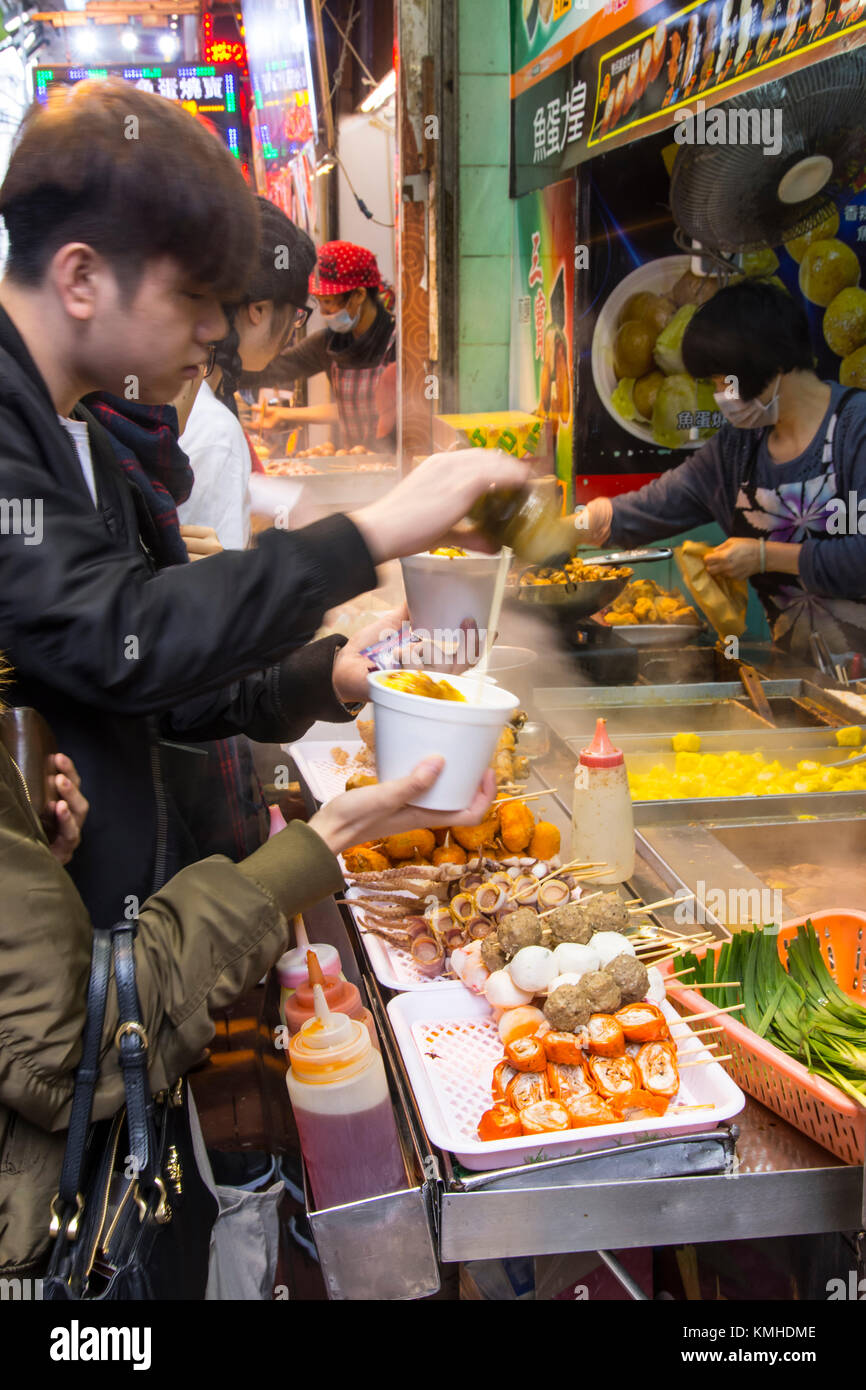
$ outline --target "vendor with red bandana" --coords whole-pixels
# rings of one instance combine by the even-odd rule
[[[280,355],[262,374],[245,374],[241,381],[245,387],[282,387],[326,371],[336,402],[330,405],[272,409],[262,422],[266,428],[281,420],[293,424],[327,423],[339,419],[342,448],[360,445],[377,452],[393,450],[396,409],[396,322],[379,295],[385,289],[374,254],[362,247],[345,241],[333,241],[322,246],[309,282],[310,294],[316,298],[325,327]]]

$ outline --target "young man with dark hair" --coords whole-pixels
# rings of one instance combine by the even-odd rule
[[[229,152],[186,113],[162,99],[111,81],[80,83],[27,115],[0,196],[11,244],[7,273],[0,285],[0,494],[11,522],[0,537],[0,641],[17,673],[9,702],[38,707],[79,770],[91,807],[86,835],[71,872],[98,926],[130,913],[195,853],[176,803],[187,773],[172,786],[164,740],[197,741],[243,732],[264,742],[285,742],[317,719],[351,718],[350,702],[364,699],[366,662],[339,638],[307,645],[326,610],[376,585],[375,564],[435,544],[487,488],[521,486],[528,470],[517,461],[481,450],[431,458],[385,497],[350,517],[334,517],[297,532],[269,531],[252,553],[227,552],[193,565],[157,568],[152,518],[81,398],[98,389],[146,403],[170,401],[197,372],[228,326],[220,304],[241,291],[257,244],[255,202]]]
[[[866,492],[866,394],[817,377],[805,313],[785,290],[771,283],[746,281],[720,290],[696,311],[683,336],[683,361],[690,375],[714,380],[716,405],[726,420],[717,434],[680,464],[636,492],[593,500],[578,521],[588,545],[632,546],[666,538],[715,520],[728,538],[704,557],[708,574],[751,581],[765,609],[775,642],[802,657],[811,657],[811,632],[822,631],[831,652],[866,651],[866,537],[849,502]]]

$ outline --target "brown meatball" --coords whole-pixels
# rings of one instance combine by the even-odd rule
[[[649,988],[649,980],[647,971],[642,961],[625,952],[612,960],[605,968],[605,973],[611,977],[620,990],[623,1004],[635,1003],[645,998]]]
[[[559,986],[547,997],[544,1007],[544,1012],[552,1027],[558,1030],[573,1032],[586,1024],[594,1010],[588,1000],[581,981],[580,985],[564,984]]]
[[[554,945],[570,942],[581,944],[586,944],[591,940],[592,928],[587,919],[586,911],[576,903],[569,903],[553,911],[545,920],[551,931]]]
[[[509,958],[525,946],[536,945],[541,941],[542,925],[536,913],[531,908],[522,908],[507,916],[499,925],[497,934],[500,945]]]
[[[583,990],[593,1013],[613,1013],[621,1006],[622,1000],[620,989],[612,977],[605,971],[590,971],[583,975],[580,986]]]
[[[490,935],[483,939],[481,947],[481,956],[483,964],[491,973],[503,969],[507,963],[507,957],[496,935]]]
[[[629,924],[629,915],[624,903],[616,892],[604,894],[601,898],[585,905],[585,911],[593,931],[623,931]]]

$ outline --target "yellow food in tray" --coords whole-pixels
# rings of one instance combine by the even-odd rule
[[[467,557],[468,553],[466,550],[455,546],[444,546],[433,550],[428,553],[434,556],[452,558]]]
[[[607,625],[614,626],[653,624],[670,624],[697,626],[701,623],[697,613],[686,601],[682,594],[674,590],[668,592],[653,580],[643,579],[631,582],[611,605],[603,618]]]
[[[659,763],[644,773],[631,773],[628,778],[633,801],[675,800],[748,796],[804,794],[866,789],[866,763],[854,763],[850,768],[826,766],[814,760],[802,759],[793,767],[786,767],[777,759],[768,760],[761,752],[745,753],[702,754],[695,751],[677,751],[674,767]]]
[[[456,702],[466,702],[465,696],[461,693],[446,680],[435,680],[424,672],[400,671],[385,677],[381,683],[386,687],[401,692],[423,697]]]
[[[569,560],[561,568],[541,567],[534,567],[525,571],[520,580],[521,585],[561,585],[629,577],[633,571],[627,567],[598,566],[575,557]]]

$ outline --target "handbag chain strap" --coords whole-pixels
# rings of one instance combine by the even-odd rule
[[[58,1191],[51,1204],[50,1236],[55,1237],[63,1231],[70,1242],[76,1239],[83,1210],[82,1179],[96,1085],[100,1074],[100,1051],[113,954],[120,1023],[114,1038],[123,1077],[130,1152],[126,1159],[139,1186],[157,1190],[160,1196],[153,1216],[161,1223],[170,1219],[164,1184],[158,1172],[152,1098],[147,1073],[148,1038],[141,1017],[141,1010],[136,985],[134,946],[137,920],[116,922],[110,929],[94,929],[90,978],[81,1059],[76,1071],[68,1134]]]

